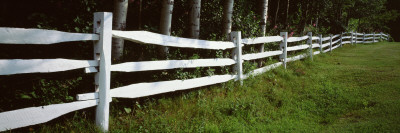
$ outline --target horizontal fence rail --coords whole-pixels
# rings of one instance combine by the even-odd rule
[[[0,75],[8,75],[26,73],[43,73],[56,72],[69,70],[81,68],[95,67],[99,66],[98,61],[92,60],[80,60],[58,59],[36,59],[24,60],[18,59],[15,59],[11,60],[0,60]]]
[[[241,81],[252,76],[261,74],[281,66],[285,68],[287,63],[309,57],[312,61],[312,56],[331,51],[345,44],[371,43],[389,39],[389,35],[381,33],[377,34],[345,33],[323,37],[322,35],[314,36],[310,32],[306,36],[298,37],[287,37],[287,32],[283,32],[278,36],[272,36],[241,39],[241,32],[232,32],[232,41],[210,41],[168,36],[146,31],[112,31],[112,13],[94,13],[94,34],[80,33],[70,33],[51,30],[33,29],[11,28],[0,28],[0,43],[5,44],[50,44],[73,41],[86,41],[90,40],[94,41],[94,60],[52,59],[31,59],[27,60],[17,59],[0,59],[0,75],[6,75],[30,73],[43,73],[65,71],[76,69],[84,68],[86,73],[94,73],[96,91],[91,93],[79,94],[75,97],[78,101],[69,103],[46,105],[48,106],[33,107],[3,112],[0,113],[0,131],[4,131],[21,127],[43,123],[70,112],[94,106],[96,107],[96,124],[104,131],[108,131],[109,119],[109,105],[112,97],[121,98],[136,98],[189,89],[237,80]],[[171,47],[218,50],[232,49],[233,53],[232,58],[199,59],[187,60],[172,60],[129,62],[117,64],[111,64],[111,37],[120,38],[142,44],[151,45],[158,45]],[[223,66],[233,66],[234,72],[230,74],[208,76],[182,80],[159,81],[148,83],[137,83],[115,88],[110,88],[111,78],[111,72],[132,72],[186,68],[209,67],[220,67]],[[243,74],[243,61],[247,61],[265,58],[279,56],[279,62],[273,63]],[[242,54],[242,48],[246,45],[272,43],[275,42],[280,43],[280,49],[257,53]],[[295,41],[301,44],[288,47],[286,43],[294,43]],[[301,51],[306,51],[299,54],[292,52],[288,58],[288,51]],[[314,50],[314,48],[319,48],[319,50]],[[346,36],[343,34],[351,34]]]
[[[230,49],[235,47],[235,45],[231,42],[215,41],[211,41],[192,39],[177,37],[175,37],[159,34],[146,31],[119,31],[113,30],[112,34],[114,38],[120,38],[138,43],[149,44],[154,44],[164,46],[176,47],[189,48],[211,49],[215,50],[226,49]]]
[[[95,34],[77,33],[71,33],[52,30],[34,29],[12,28],[0,28],[0,43],[5,44],[51,44],[64,42],[77,41],[99,40],[99,35]]]

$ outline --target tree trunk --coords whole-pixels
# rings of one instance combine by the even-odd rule
[[[191,2],[192,7],[190,15],[190,22],[191,26],[190,31],[190,37],[196,39],[200,38],[199,37],[200,27],[200,12],[201,4],[201,0],[192,0],[192,4]]]
[[[262,7],[261,17],[262,17],[260,24],[261,28],[261,36],[265,36],[266,34],[266,25],[268,17],[268,0],[263,0],[261,5]],[[258,47],[260,53],[263,52],[264,52],[264,44],[260,44]],[[258,62],[258,66],[261,67],[262,67],[262,60],[259,60]]]
[[[231,33],[232,21],[232,16],[233,10],[234,0],[225,0],[224,3],[223,21],[223,29],[222,33],[225,38],[229,40],[230,36],[228,35]]]
[[[160,30],[161,34],[167,35],[170,36],[171,34],[171,26],[172,16],[174,0],[162,0],[162,5],[160,23]],[[168,53],[168,47],[160,46],[159,48],[158,46],[160,56],[163,58],[166,58]]]
[[[288,0],[287,3],[286,16],[286,26],[288,30],[289,28],[289,17],[288,19],[289,15],[289,10],[290,4],[290,0]]]
[[[125,30],[126,28],[126,21],[128,6],[128,0],[114,0],[113,22],[112,27],[113,30]],[[123,54],[124,45],[124,41],[123,39],[119,39],[113,38],[112,41],[112,54],[113,60],[120,60]]]
[[[274,24],[276,27],[277,23],[277,19],[279,11],[279,8],[280,0],[278,0],[276,14],[275,13],[275,18],[274,22],[275,20]]]
[[[139,12],[138,25],[138,29],[141,30],[142,16],[142,0],[139,0]]]
[[[262,36],[265,36],[266,32],[266,25],[268,17],[268,0],[263,0],[262,3],[262,9],[261,16],[262,18],[260,23],[261,27]]]

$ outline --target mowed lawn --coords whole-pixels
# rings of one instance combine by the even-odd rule
[[[245,80],[242,87],[238,83],[231,82],[193,90],[173,93],[138,99],[114,99],[111,105],[110,132],[400,132],[400,43],[381,42],[383,43],[368,44],[346,45],[331,52],[314,56],[314,61],[307,60],[288,63],[286,71],[281,67],[256,77]],[[75,118],[63,118],[62,122],[44,124],[34,130],[47,132],[58,131],[92,132],[97,131],[92,118],[73,117]]]

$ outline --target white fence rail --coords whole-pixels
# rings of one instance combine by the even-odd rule
[[[378,39],[388,40],[389,36],[383,33],[377,34],[372,34],[350,33],[350,36],[343,36],[343,34],[333,35],[327,37],[317,36],[312,36],[311,32],[307,36],[287,38],[287,32],[282,32],[280,36],[259,37],[255,38],[241,39],[241,32],[233,32],[231,37],[235,38],[232,42],[224,41],[212,41],[182,38],[169,36],[143,31],[111,31],[112,13],[94,13],[94,34],[74,33],[70,33],[50,30],[11,28],[0,28],[0,43],[5,44],[52,44],[71,41],[84,41],[91,40],[95,41],[94,48],[94,60],[47,59],[38,59],[22,60],[18,59],[6,60],[0,60],[0,75],[7,75],[29,73],[43,73],[64,71],[81,68],[85,68],[86,73],[95,73],[95,85],[97,92],[82,94],[77,94],[77,102],[27,108],[3,112],[0,113],[0,131],[4,131],[17,128],[46,122],[67,113],[89,107],[96,106],[96,124],[101,127],[104,131],[108,130],[109,105],[112,97],[127,98],[135,98],[188,89],[215,84],[222,83],[232,80],[242,80],[254,75],[258,75],[282,65],[286,68],[286,63],[306,58],[315,55],[331,51],[345,44],[378,42]],[[201,59],[191,60],[173,60],[155,61],[129,62],[111,65],[111,37],[120,38],[138,43],[159,45],[171,47],[177,47],[218,50],[233,49],[234,53],[232,58]],[[227,66],[234,65],[234,74],[219,75],[183,80],[162,81],[149,83],[138,83],[116,88],[110,89],[110,73],[115,71],[122,72],[130,72],[184,68]],[[279,56],[281,61],[252,71],[243,76],[242,62],[251,60],[260,59],[274,56]],[[277,42],[281,43],[279,50],[248,54],[242,55],[242,47],[245,45],[270,43]],[[287,52],[292,51],[305,50],[306,48],[308,52],[297,55],[291,57],[287,57]],[[298,42],[307,40],[307,44],[286,47],[288,42]],[[320,48],[316,52],[312,48]],[[363,40],[357,42],[355,38]],[[357,38],[357,36],[362,36],[362,38]]]

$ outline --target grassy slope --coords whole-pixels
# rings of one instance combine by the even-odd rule
[[[243,87],[238,87],[237,83],[232,82],[192,91],[181,92],[148,98],[140,99],[139,103],[130,99],[112,103],[112,114],[110,120],[110,132],[244,132],[263,132],[267,131],[278,132],[285,131],[308,132],[341,132],[345,131],[368,132],[385,131],[400,132],[400,43],[380,43],[375,44],[352,46],[345,46],[334,51],[330,54],[319,55],[313,58],[315,62],[305,61],[289,63],[287,71],[280,68],[245,81]],[[68,120],[64,123],[43,125],[39,131],[67,131],[74,130],[81,132],[96,130],[93,126],[93,120]]]

